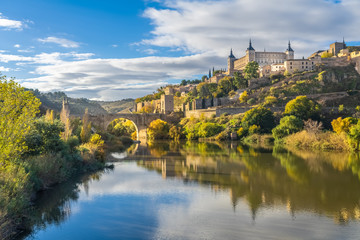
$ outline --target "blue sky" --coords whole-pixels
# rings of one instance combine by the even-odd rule
[[[248,38],[252,38],[255,49],[261,50],[265,48],[269,51],[284,51],[287,46],[287,42],[291,39],[296,57],[307,56],[316,50],[328,48],[329,43],[342,40],[343,35],[350,45],[359,44],[360,8],[360,0],[345,0],[336,2],[321,0],[215,0],[129,0],[125,1],[111,0],[30,0],[1,0],[0,9],[0,71],[9,77],[15,77],[24,87],[37,88],[43,91],[63,91],[73,97],[83,97],[102,100],[114,100],[131,97],[138,97],[152,92],[161,85],[178,82],[182,79],[192,79],[207,73],[209,68],[225,68],[227,55],[232,46],[236,57],[243,55],[248,43]]]

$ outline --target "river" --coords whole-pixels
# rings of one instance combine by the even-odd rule
[[[360,162],[359,155],[343,153],[309,152],[279,148],[246,147],[235,143],[190,143],[158,142],[143,146],[134,146],[125,154],[112,153],[109,157],[113,162],[115,168],[79,177],[41,193],[34,207],[30,224],[32,231],[18,239],[159,239],[360,239]]]

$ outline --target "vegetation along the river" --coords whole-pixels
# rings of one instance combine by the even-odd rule
[[[124,150],[121,140],[109,133],[94,133],[86,111],[82,118],[71,118],[67,104],[64,100],[62,111],[57,113],[52,110],[47,110],[45,114],[40,114],[40,100],[34,96],[33,92],[26,90],[12,80],[8,80],[5,76],[1,76],[0,83],[0,239],[7,239],[27,227],[24,224],[29,217],[28,212],[31,202],[35,197],[37,192],[48,188],[55,184],[63,182],[78,173],[97,170],[105,167],[105,150],[104,140],[115,142],[120,150]],[[129,142],[129,138],[123,138],[124,141]]]

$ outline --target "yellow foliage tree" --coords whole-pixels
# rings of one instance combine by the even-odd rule
[[[340,116],[339,118],[335,119],[331,122],[332,127],[335,133],[336,132],[338,134],[345,133],[349,133],[350,129],[352,126],[357,124],[358,120],[355,118],[350,117],[342,119]]]
[[[241,103],[247,102],[248,98],[249,100],[249,96],[247,92],[248,91],[245,91],[240,95],[239,100]]]
[[[5,76],[0,76],[0,161],[5,159],[16,158],[22,151],[26,150],[25,142],[24,138],[30,131],[33,125],[36,114],[39,113],[39,109],[40,103],[39,99],[34,96],[32,92],[26,90],[17,83],[12,80],[8,81]]]

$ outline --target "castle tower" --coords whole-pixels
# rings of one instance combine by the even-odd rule
[[[234,55],[233,56],[233,52],[231,48],[230,54],[228,58],[228,63],[227,61],[228,69],[228,75],[233,75],[234,71],[234,62],[236,59]]]
[[[249,63],[250,62],[255,61],[255,50],[252,46],[252,43],[250,38],[249,42],[249,46],[246,51],[246,55]]]
[[[288,49],[287,47],[285,54],[286,52],[286,58],[287,60],[291,60],[294,59],[294,51],[291,47],[291,44],[289,40],[288,47]]]

